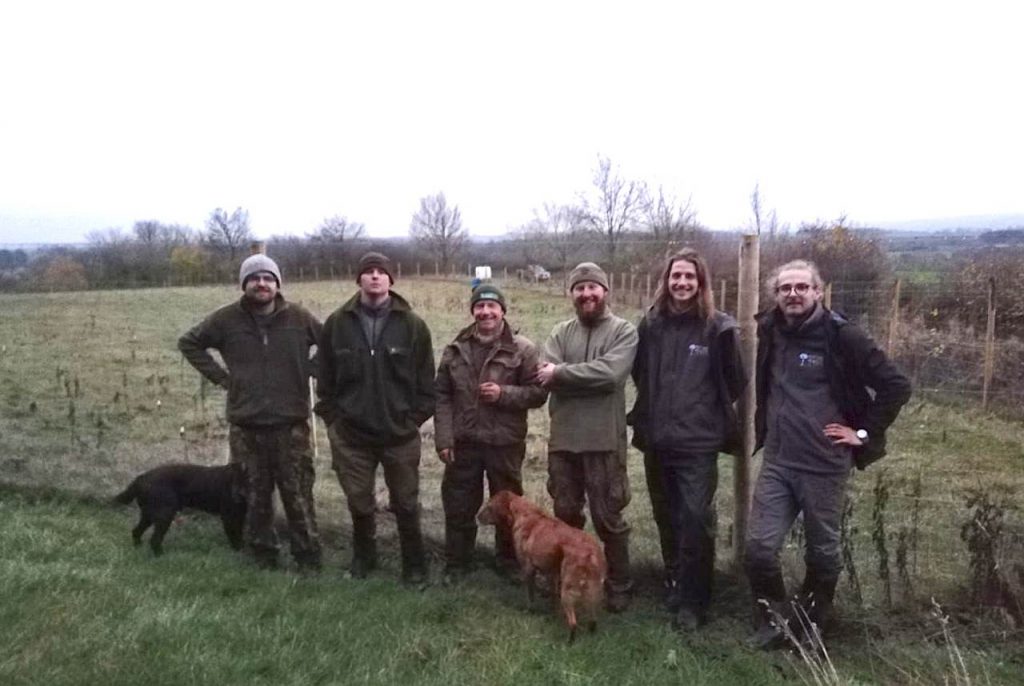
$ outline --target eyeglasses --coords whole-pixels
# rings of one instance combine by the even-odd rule
[[[804,295],[812,288],[811,284],[802,282],[794,284],[782,284],[776,288],[776,293],[785,295],[789,295],[791,293],[795,293],[798,295]]]

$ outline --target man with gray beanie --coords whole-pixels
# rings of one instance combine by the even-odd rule
[[[395,280],[390,260],[379,252],[368,252],[359,260],[357,276],[358,292],[327,318],[319,344],[318,402],[315,408],[328,427],[334,469],[348,501],[353,527],[353,552],[350,570],[352,578],[363,578],[377,566],[375,480],[378,465],[382,465],[399,534],[403,581],[410,586],[423,586],[427,579],[427,561],[421,533],[419,499],[420,427],[434,412],[434,362],[430,330],[402,296],[390,289]]]
[[[476,515],[482,504],[485,476],[491,495],[506,489],[522,496],[522,465],[524,460],[528,410],[543,405],[548,393],[534,381],[539,351],[529,339],[517,334],[505,319],[507,304],[503,292],[494,284],[482,283],[474,288],[470,297],[470,311],[475,322],[463,329],[443,351],[436,381],[437,406],[434,424],[436,450],[445,467],[441,490],[445,519],[445,583],[456,582],[471,569],[477,534]],[[511,532],[498,527],[495,532],[495,562],[498,573],[508,574],[518,570]]]
[[[569,280],[570,296],[578,316],[555,326],[542,351],[544,362],[538,369],[538,380],[550,393],[550,432],[548,454],[548,490],[553,499],[556,517],[581,529],[585,523],[583,506],[588,503],[595,530],[602,541],[608,563],[607,606],[610,611],[621,612],[628,606],[632,587],[628,545],[629,527],[621,513],[629,502],[631,494],[627,475],[625,384],[630,375],[638,343],[637,329],[631,323],[612,314],[607,305],[609,282],[606,273],[593,262],[582,262],[571,271]]]
[[[211,382],[226,389],[231,461],[241,463],[245,476],[247,509],[244,532],[245,547],[261,567],[276,568],[279,548],[274,522],[273,490],[277,488],[288,519],[291,552],[300,570],[317,570],[321,565],[321,551],[312,493],[315,475],[310,442],[309,379],[314,368],[310,355],[321,333],[321,323],[303,307],[286,301],[281,292],[281,273],[275,261],[259,253],[244,260],[238,273],[243,298],[214,312],[178,339],[178,348],[189,362]],[[225,366],[215,360],[208,349],[218,350]]]

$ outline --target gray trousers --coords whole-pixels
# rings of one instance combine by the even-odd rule
[[[824,579],[836,579],[842,569],[841,542],[841,521],[845,490],[849,472],[830,474],[815,474],[764,462],[756,484],[745,549],[745,562],[750,580],[755,589],[762,583],[781,578],[780,552],[786,536],[799,513],[803,513],[806,548],[805,559],[808,576]]]

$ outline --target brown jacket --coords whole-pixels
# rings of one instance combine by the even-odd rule
[[[444,350],[436,378],[435,444],[438,451],[453,447],[457,441],[492,445],[511,445],[525,441],[528,409],[543,406],[548,392],[533,381],[538,359],[537,347],[525,337],[514,334],[507,322],[477,377],[473,373],[470,349],[475,324],[463,329]],[[494,382],[502,387],[497,403],[487,404],[479,402],[478,387],[483,382]]]

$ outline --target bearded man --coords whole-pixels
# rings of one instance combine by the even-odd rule
[[[273,491],[277,487],[288,521],[292,556],[301,569],[314,570],[321,566],[321,551],[312,493],[315,475],[310,440],[309,379],[314,369],[310,354],[321,333],[321,323],[303,307],[286,301],[281,293],[281,273],[276,263],[263,254],[252,255],[241,264],[239,278],[243,294],[241,300],[217,310],[178,339],[178,347],[187,360],[209,381],[228,390],[226,414],[232,462],[241,462],[245,474],[247,510],[243,536],[246,548],[261,567],[276,567],[279,543],[274,528]],[[222,367],[208,351],[215,348],[225,363]]]
[[[628,607],[633,583],[630,572],[628,539],[630,529],[622,514],[631,497],[627,473],[625,386],[633,364],[638,342],[637,329],[629,322],[611,313],[608,305],[609,281],[605,272],[593,262],[582,262],[571,271],[569,281],[569,295],[576,311],[576,317],[555,326],[542,351],[544,362],[538,369],[538,380],[549,392],[550,433],[548,451],[548,490],[553,500],[556,517],[579,529],[585,525],[583,506],[588,504],[596,533],[603,543],[608,564],[607,605],[611,612],[621,612]]]

